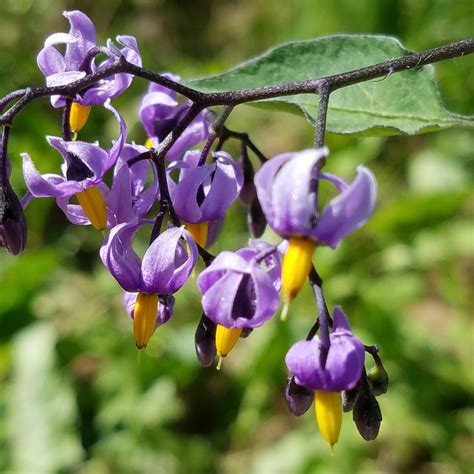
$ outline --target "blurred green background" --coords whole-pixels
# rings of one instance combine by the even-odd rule
[[[200,314],[198,290],[193,280],[178,294],[174,319],[156,332],[147,350],[139,357],[134,346],[131,324],[121,306],[121,290],[103,267],[97,255],[100,239],[93,229],[70,226],[52,200],[36,200],[28,207],[29,239],[27,251],[17,259],[0,252],[0,468],[1,472],[106,474],[111,473],[393,473],[452,474],[473,472],[473,328],[472,315],[473,259],[472,194],[473,134],[469,131],[453,130],[413,137],[367,138],[328,136],[331,155],[326,168],[351,180],[357,163],[365,163],[377,174],[380,199],[373,219],[334,250],[320,249],[314,259],[324,280],[329,306],[341,304],[350,318],[354,331],[368,344],[377,343],[392,380],[388,394],[379,398],[384,418],[378,440],[368,443],[359,437],[350,415],[344,415],[342,436],[333,457],[318,432],[312,410],[299,419],[291,417],[282,398],[286,377],[284,355],[291,344],[304,336],[314,320],[315,305],[308,289],[297,298],[285,324],[276,318],[237,345],[219,373],[213,368],[201,369],[194,356],[193,335]],[[283,41],[344,32],[380,33],[398,36],[408,48],[418,51],[470,36],[474,22],[474,6],[471,0],[355,0],[327,1],[107,0],[103,1],[3,0],[0,5],[0,93],[44,83],[35,61],[46,35],[69,29],[61,11],[80,8],[94,20],[101,42],[120,33],[136,35],[146,68],[171,71],[187,79],[219,72]],[[28,151],[41,170],[56,171],[60,158],[45,142],[44,135],[60,135],[60,115],[45,98],[24,110],[14,124],[10,147],[14,186],[23,192],[19,153]],[[311,145],[312,129],[302,118],[239,107],[228,122],[231,128],[248,132],[267,156]],[[436,74],[445,103],[453,112],[474,113],[474,61],[472,56],[436,65]],[[245,246],[247,237],[244,207],[235,205],[213,252]],[[135,113],[146,84],[136,79],[130,91],[114,102],[127,119],[131,139],[145,139]],[[117,130],[107,113],[94,109],[81,138],[110,143]]]

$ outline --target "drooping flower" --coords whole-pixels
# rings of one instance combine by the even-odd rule
[[[197,259],[197,247],[189,233],[182,227],[170,228],[159,235],[152,243],[145,253],[143,259],[139,258],[132,248],[132,239],[141,224],[134,222],[121,224],[113,228],[105,240],[100,252],[102,261],[112,275],[126,292],[137,293],[133,312],[134,318],[134,331],[136,344],[139,349],[144,348],[147,344],[156,327],[159,298],[173,294],[181,288],[190,276]]]
[[[146,145],[156,147],[161,143],[188,111],[191,106],[190,102],[179,103],[177,99],[177,94],[173,91],[155,83],[151,83],[145,96],[143,97],[139,111],[140,119],[149,139]],[[166,155],[166,160],[173,161],[181,159],[186,151],[191,147],[206,139],[209,133],[209,122],[206,117],[207,113],[204,111],[199,114],[191,123],[173,145]],[[174,81],[179,81],[181,77],[168,73],[164,73],[163,76]]]
[[[171,164],[167,170],[180,169],[178,184],[171,183],[170,192],[174,208],[179,218],[186,223],[189,230],[198,244],[204,247],[210,243],[208,228],[209,223],[213,222],[219,225],[224,218],[226,211],[237,198],[242,187],[243,181],[243,175],[240,166],[225,152],[217,152],[213,154],[214,163],[198,166],[200,151],[191,151],[186,153],[183,160]]]
[[[120,135],[109,151],[102,149],[99,145],[80,141],[66,141],[58,137],[47,137],[48,142],[62,154],[64,162],[61,168],[64,175],[52,174],[39,174],[30,156],[26,153],[22,153],[23,163],[23,172],[26,184],[33,197],[69,198],[75,195],[84,212],[97,230],[105,230],[107,221],[105,200],[103,195],[104,189],[102,183],[104,175],[115,163],[121,152],[125,142],[127,132],[125,122],[115,109],[108,102],[104,104],[106,108],[112,111],[120,126]]]
[[[262,246],[266,251],[271,250],[271,245],[264,243],[258,243],[257,248],[247,247],[234,252],[221,252],[209,267],[202,271],[198,278],[198,286],[202,294],[202,306],[205,314],[217,324],[229,328],[253,328],[261,326],[275,313],[279,303],[278,291],[280,284],[280,257],[276,251],[259,261],[258,256],[262,254]]]
[[[299,341],[291,347],[286,356],[286,364],[291,373],[295,376],[295,381],[300,385],[312,390],[338,392],[352,389],[358,381],[362,373],[365,355],[363,343],[356,337],[352,333],[347,319],[340,307],[335,307],[333,315],[333,331],[330,335],[330,344],[328,348],[323,347],[321,340],[317,336],[310,340]]]
[[[326,245],[335,248],[342,238],[365,223],[372,213],[375,205],[376,193],[376,182],[372,173],[364,166],[357,167],[357,175],[352,183],[348,184],[337,176],[320,172],[320,165],[328,153],[327,148],[305,150],[301,152],[281,154],[266,162],[257,173],[255,177],[258,198],[268,223],[276,232],[289,240],[289,246],[283,262],[283,297],[286,306],[302,288],[311,267],[313,251],[316,245]],[[336,186],[340,194],[330,201],[320,213],[318,201],[318,188],[320,180],[327,180]]]
[[[38,66],[46,78],[46,85],[51,86],[65,85],[80,79],[90,73],[98,72],[111,65],[122,56],[130,63],[141,66],[141,59],[135,38],[131,36],[117,36],[117,41],[122,47],[121,49],[114,45],[111,40],[107,40],[107,47],[97,47],[95,27],[89,18],[82,12],[76,11],[65,11],[64,15],[70,23],[69,33],[56,33],[48,37],[43,48],[39,53],[37,59]],[[133,76],[125,73],[120,73],[102,79],[73,98],[74,102],[86,106],[102,104],[108,99],[118,96],[130,86]],[[61,96],[53,96],[51,100],[54,107],[62,107],[65,103],[65,98]],[[99,53],[106,55],[106,59],[97,65],[94,60]],[[65,44],[65,53],[61,54],[56,46]]]
[[[128,161],[139,154],[148,150],[143,146],[132,144],[125,144],[114,168],[113,179],[110,189],[105,183],[101,183],[100,188],[105,200],[107,212],[107,219],[106,228],[110,229],[121,223],[134,221],[143,217],[148,212],[159,197],[159,189],[156,168],[153,163],[142,161],[137,162],[129,166]],[[65,198],[57,198],[57,203],[72,223],[78,225],[89,225],[91,222],[80,205],[70,203],[70,197]],[[149,168],[153,174],[151,182],[147,183]]]

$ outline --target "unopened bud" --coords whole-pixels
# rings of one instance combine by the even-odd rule
[[[381,411],[378,403],[374,395],[370,391],[365,391],[360,394],[355,404],[353,411],[353,419],[360,434],[366,441],[374,440],[378,435],[382,419]]]
[[[198,324],[195,335],[195,348],[198,361],[204,367],[211,365],[216,355],[215,338],[216,327],[215,323],[204,314],[203,313]]]
[[[368,372],[368,378],[372,387],[373,395],[377,396],[381,395],[387,392],[389,383],[389,378],[387,373],[380,359],[377,354],[373,355],[374,359],[376,365]]]
[[[291,376],[288,381],[285,391],[285,398],[288,408],[292,415],[296,416],[300,416],[307,412],[311,406],[313,402],[314,398],[314,392],[300,385],[295,382],[294,376]]]
[[[27,237],[27,226],[25,216],[19,199],[8,181],[5,184],[0,186],[0,245],[4,247],[7,251],[13,255],[18,255],[24,250]]]
[[[255,238],[260,238],[263,234],[265,230],[266,226],[266,220],[264,214],[257,197],[255,197],[252,202],[248,211],[247,218],[248,228],[251,235]]]
[[[250,206],[255,198],[256,196],[256,188],[254,182],[254,171],[253,166],[251,162],[246,154],[246,148],[245,146],[242,155],[239,161],[242,167],[243,173],[243,185],[239,196],[241,200],[245,205]]]

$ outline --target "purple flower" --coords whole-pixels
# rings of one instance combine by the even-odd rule
[[[151,162],[140,161],[129,167],[127,163],[130,159],[147,150],[144,146],[125,144],[114,168],[113,180],[111,188],[103,183],[99,185],[105,200],[107,211],[107,228],[110,229],[121,223],[134,221],[144,216],[151,208],[154,203],[159,197],[159,189],[156,168]],[[90,220],[86,215],[81,205],[69,203],[70,197],[57,199],[57,203],[72,223],[78,225],[90,225]],[[147,185],[148,172],[151,167],[153,175],[152,181]]]
[[[180,169],[179,181],[176,185],[169,188],[174,208],[179,218],[188,223],[199,223],[223,219],[227,210],[237,198],[242,187],[243,181],[243,175],[240,166],[225,152],[218,152],[213,154],[214,160],[212,164],[197,166],[200,156],[200,151],[189,151],[185,156],[183,161],[176,162],[169,167],[170,171],[176,168]]]
[[[177,100],[177,93],[160,85],[151,83],[145,96],[143,97],[139,111],[140,119],[150,140],[152,145],[156,148],[161,143],[188,111],[191,105],[190,101],[180,104]],[[181,159],[184,153],[191,147],[206,139],[209,133],[209,123],[206,117],[206,110],[196,117],[177,140],[168,152],[166,158],[170,161]],[[163,76],[174,81],[179,81],[181,77],[166,72]]]
[[[277,252],[269,253],[272,247],[268,244],[262,243],[253,244],[254,248],[249,247],[241,249],[234,253],[225,251],[220,253],[209,267],[198,276],[198,286],[202,294],[202,304],[204,312],[215,323],[228,328],[254,328],[260,326],[270,318],[275,312],[279,303],[278,291],[280,286],[280,257]]]
[[[335,307],[333,315],[333,331],[330,335],[330,343],[329,348],[324,348],[318,336],[311,340],[299,341],[291,347],[286,356],[286,364],[291,373],[294,374],[296,383],[312,390],[320,390],[334,392],[352,389],[358,381],[362,373],[365,358],[364,345],[357,337],[353,336],[347,319],[340,307]]]
[[[336,247],[341,239],[362,225],[371,215],[375,206],[376,192],[376,182],[372,173],[362,165],[357,168],[357,176],[350,185],[336,176],[319,172],[318,163],[328,155],[327,148],[305,150],[301,152],[281,154],[266,162],[256,174],[255,181],[258,197],[265,216],[270,226],[281,235],[288,238],[294,236],[310,238],[318,243]],[[317,183],[321,178],[334,184],[341,193],[329,202],[320,214],[317,199]]]
[[[197,247],[188,232],[182,227],[170,228],[159,235],[145,252],[143,259],[139,258],[132,248],[132,238],[140,226],[138,223],[123,223],[113,228],[105,240],[100,252],[101,259],[112,275],[127,292],[138,292],[150,294],[167,295],[174,293],[182,287],[192,272],[197,259]]]
[[[160,298],[158,301],[158,305],[156,315],[155,329],[169,321],[173,314],[175,299],[173,296],[168,296],[165,298]],[[134,315],[135,306],[138,294],[137,292],[125,292],[123,299],[123,304],[129,316],[133,321]]]
[[[45,197],[68,198],[102,182],[104,175],[115,163],[124,145],[127,132],[125,122],[115,109],[108,102],[104,106],[113,112],[120,126],[120,136],[109,151],[104,151],[99,145],[80,141],[65,141],[58,137],[47,137],[47,141],[62,154],[64,162],[61,168],[64,175],[52,174],[39,174],[28,153],[22,153],[23,163],[23,172],[26,184],[33,197]]]
[[[135,38],[131,36],[117,36],[117,42],[122,46],[121,50],[108,39],[106,47],[97,47],[95,27],[89,18],[83,13],[77,10],[64,12],[64,16],[70,21],[70,33],[56,33],[48,37],[45,41],[45,45],[38,55],[37,62],[40,69],[46,77],[47,86],[65,85],[80,79],[90,73],[97,72],[113,64],[118,58],[123,56],[128,61],[141,67],[141,59]],[[122,73],[110,76],[99,81],[73,99],[83,105],[91,105],[102,104],[108,99],[118,96],[129,87],[133,77],[129,74]],[[65,102],[64,96],[53,96],[51,100],[54,107],[64,106]],[[100,65],[95,65],[95,58],[99,52],[108,56]],[[65,45],[65,51],[64,55],[57,50],[56,45]]]

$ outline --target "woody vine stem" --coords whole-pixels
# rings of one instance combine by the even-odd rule
[[[330,94],[338,89],[384,76],[445,60],[474,53],[474,37],[419,53],[415,53],[351,71],[330,76],[242,90],[210,93],[202,92],[167,78],[154,72],[130,63],[122,56],[115,63],[99,72],[90,74],[79,80],[66,85],[58,86],[21,89],[8,94],[0,100],[0,113],[12,102],[17,101],[0,116],[0,126],[10,126],[18,113],[28,104],[35,99],[55,95],[71,97],[100,80],[117,73],[129,73],[163,86],[184,96],[193,102],[193,106],[161,144],[157,150],[158,158],[162,158],[185,129],[200,112],[209,106],[225,106],[224,122],[234,106],[250,102],[278,97],[308,93],[318,94],[320,96],[314,143],[317,148],[323,145],[326,125],[326,117]],[[218,119],[215,131],[222,130],[222,124]]]

